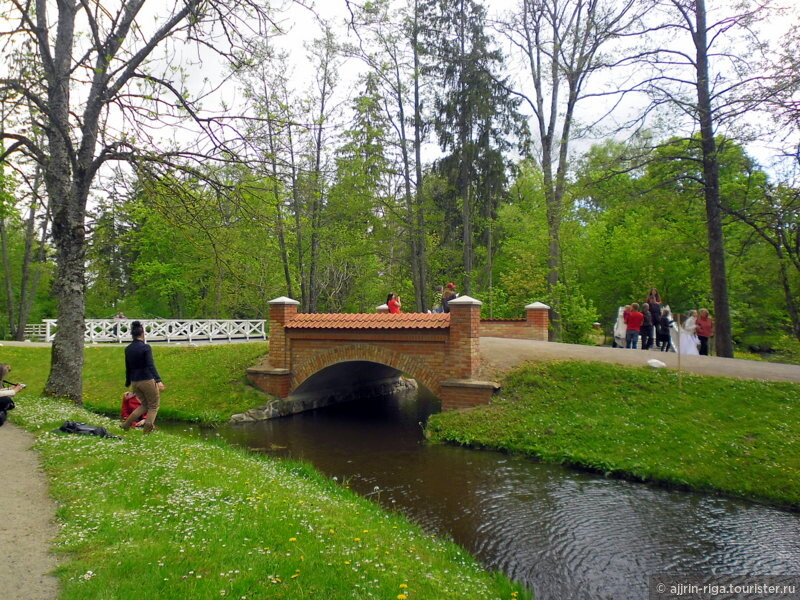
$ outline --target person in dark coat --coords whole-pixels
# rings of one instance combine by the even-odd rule
[[[660,348],[661,343],[659,339],[660,325],[662,302],[660,295],[657,289],[654,287],[650,289],[646,302],[649,308],[651,315],[651,319],[654,329],[653,333],[656,340],[656,346]]]
[[[653,324],[652,315],[649,309],[649,305],[645,302],[642,306],[642,314],[644,318],[640,329],[641,333],[641,348],[644,350],[648,350],[652,347],[654,338],[653,331]]]
[[[456,287],[454,283],[451,282],[447,284],[445,289],[442,295],[442,302],[443,312],[448,313],[450,312],[449,301],[455,299],[458,295],[456,292]]]
[[[672,317],[671,311],[669,306],[663,306],[660,318],[660,326],[658,336],[661,346],[660,348],[662,352],[675,351],[674,344],[673,346],[671,333],[674,326],[674,321]]]
[[[131,325],[131,332],[133,340],[125,349],[126,380],[125,387],[131,386],[134,393],[140,399],[141,403],[125,420],[122,425],[123,430],[128,429],[146,413],[143,431],[148,434],[153,431],[156,417],[160,404],[160,392],[164,391],[165,387],[155,366],[151,347],[145,343],[145,331],[140,321],[134,321]]]

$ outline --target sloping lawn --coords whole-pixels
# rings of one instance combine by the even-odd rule
[[[264,342],[183,346],[151,344],[156,365],[167,389],[162,395],[159,418],[176,419],[209,423],[225,421],[233,414],[266,403],[267,397],[246,383],[245,371],[268,353],[268,344]],[[98,345],[85,348],[84,389],[84,402],[86,407],[110,416],[119,416],[122,394],[125,390],[124,345]],[[30,394],[38,394],[43,390],[50,367],[50,349],[45,347],[27,347],[8,346],[0,348],[0,362],[12,363],[11,381],[24,381],[29,386],[20,398]]]

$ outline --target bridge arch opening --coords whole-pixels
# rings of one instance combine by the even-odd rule
[[[419,388],[427,395],[436,396],[427,383],[392,366],[368,360],[343,360],[329,365],[310,375],[289,394],[289,400],[307,399],[316,398],[321,406],[367,397],[383,397],[398,393],[407,394]]]

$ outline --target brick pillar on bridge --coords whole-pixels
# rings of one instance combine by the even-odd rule
[[[451,369],[450,373],[452,377],[457,378],[471,379],[477,374],[479,367],[479,343],[481,302],[468,296],[463,296],[449,302],[450,312],[450,339],[448,351],[448,359]]]
[[[290,368],[287,339],[285,334],[284,325],[296,315],[298,310],[299,302],[295,300],[285,297],[282,297],[269,301],[270,309],[269,317],[270,329],[270,337],[269,360],[271,365],[275,368]]]
[[[549,314],[550,306],[540,302],[536,302],[525,306],[526,316],[526,325],[534,330],[531,339],[542,341],[548,341],[549,337]]]
[[[286,397],[289,393],[291,386],[291,362],[289,345],[285,332],[284,325],[297,315],[298,301],[285,297],[282,297],[269,301],[270,308],[269,319],[270,324],[269,349],[268,361],[264,364],[248,369],[247,374],[249,381],[259,388],[280,398]]]
[[[482,302],[468,296],[462,296],[447,303],[450,309],[450,335],[447,360],[450,367],[450,378],[441,382],[442,410],[449,410],[487,404],[498,387],[497,383],[477,380],[480,367],[480,314]]]

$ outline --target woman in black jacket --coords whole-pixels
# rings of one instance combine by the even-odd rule
[[[676,352],[672,341],[671,332],[674,327],[674,323],[669,306],[664,306],[662,309],[660,319],[660,326],[658,335],[658,339],[661,344],[661,351],[666,352],[671,351]]]
[[[164,391],[165,387],[155,366],[151,347],[144,342],[145,334],[142,324],[138,321],[134,321],[131,326],[131,332],[133,340],[125,349],[126,378],[126,387],[131,386],[133,391],[141,401],[141,405],[133,411],[123,423],[122,428],[126,430],[139,420],[140,416],[146,413],[143,431],[149,434],[154,428],[154,424],[160,404],[160,392]]]

